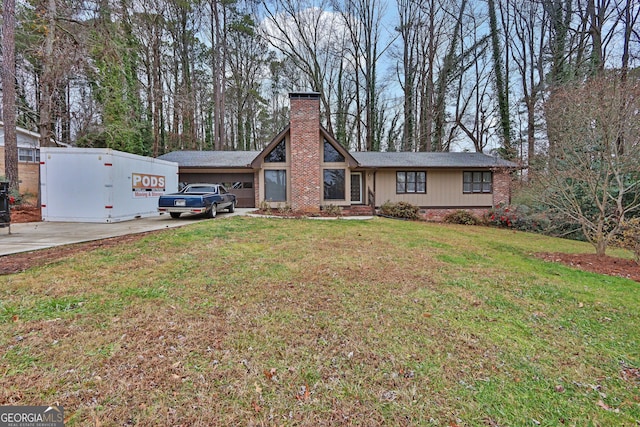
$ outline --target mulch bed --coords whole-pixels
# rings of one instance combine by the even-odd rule
[[[555,253],[538,253],[536,256],[547,261],[554,262],[559,262],[565,265],[587,271],[602,274],[627,278],[640,283],[640,265],[634,261],[629,259],[625,259],[608,256],[599,256],[595,254],[577,254]]]
[[[11,216],[11,223],[19,223],[38,222],[42,220],[41,212],[40,208],[36,206],[24,204],[19,206],[13,206],[10,208]]]

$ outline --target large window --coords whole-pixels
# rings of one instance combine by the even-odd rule
[[[345,169],[324,169],[324,200],[345,200]]]
[[[396,174],[396,194],[413,193],[426,193],[426,172],[422,171],[398,171]]]
[[[488,171],[464,171],[463,174],[463,193],[492,193],[492,172]]]
[[[344,162],[345,160],[344,156],[338,152],[336,148],[326,140],[324,142],[324,163],[333,163]]]
[[[286,144],[284,139],[274,147],[265,157],[264,161],[267,163],[282,163],[286,162]]]
[[[265,184],[265,201],[284,202],[287,200],[286,193],[287,195],[286,176],[286,170],[264,170]]]

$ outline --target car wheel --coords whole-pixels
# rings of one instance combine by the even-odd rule
[[[217,205],[213,203],[209,211],[209,218],[215,218],[217,215]]]
[[[180,217],[181,213],[179,212],[170,212],[170,214],[171,218],[172,218],[176,219]]]
[[[230,213],[234,213],[235,209],[235,205],[236,203],[234,200],[230,205],[228,209],[229,214]]]

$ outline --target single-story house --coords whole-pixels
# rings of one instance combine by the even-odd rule
[[[39,134],[20,127],[16,127],[16,131],[18,151],[18,165],[19,187],[20,193],[25,194],[37,195],[39,190],[39,165],[40,161],[39,152]],[[5,161],[4,148],[5,144],[4,129],[4,122],[0,121],[0,175],[4,176],[5,168]]]
[[[318,93],[290,93],[291,111],[290,124],[261,151],[176,151],[160,156],[161,159],[178,163],[180,182],[223,182],[238,196],[238,207],[260,207],[265,203],[274,208],[285,206],[297,211],[315,212],[330,204],[349,211],[368,212],[388,201],[393,202],[405,201],[419,207],[423,216],[428,219],[439,219],[448,212],[463,209],[480,214],[500,203],[510,203],[511,173],[518,166],[514,163],[480,153],[390,152],[351,152],[346,150],[320,124],[320,101]]]

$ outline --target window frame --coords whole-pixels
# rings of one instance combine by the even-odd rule
[[[463,171],[463,194],[493,194],[493,171]],[[488,180],[484,179],[488,176]]]
[[[22,163],[35,163],[40,161],[39,154],[39,149],[36,148],[18,147],[18,161]],[[24,159],[28,156],[28,160]]]
[[[323,147],[323,163],[345,163],[346,159],[325,137]],[[337,156],[337,159],[327,159],[332,155]]]
[[[427,171],[423,170],[397,170],[396,173],[396,194],[427,194]],[[401,189],[400,184],[399,176],[404,176],[404,180],[402,183],[403,189]],[[424,179],[420,182],[418,178],[419,174],[424,176]],[[413,190],[409,190],[409,184],[413,184]],[[423,188],[419,190],[419,184],[423,184]],[[412,176],[413,180],[408,179]]]
[[[287,202],[288,192],[287,169],[264,169],[264,200],[267,202]],[[268,187],[269,181],[267,178],[267,173],[273,173],[278,172],[283,173],[284,189],[284,197],[282,200],[270,199],[268,196]]]
[[[281,141],[274,145],[274,147],[265,155],[264,159],[264,163],[268,163],[272,164],[283,163],[281,164],[287,163],[288,157],[286,142],[286,139],[282,139]],[[276,152],[280,155],[284,156],[284,159],[282,161],[280,158],[274,159],[269,158]]]
[[[346,201],[346,170],[343,168],[323,168],[323,200],[328,201]],[[328,197],[327,192],[327,171],[332,173],[337,172],[342,172],[342,180],[341,197]]]

